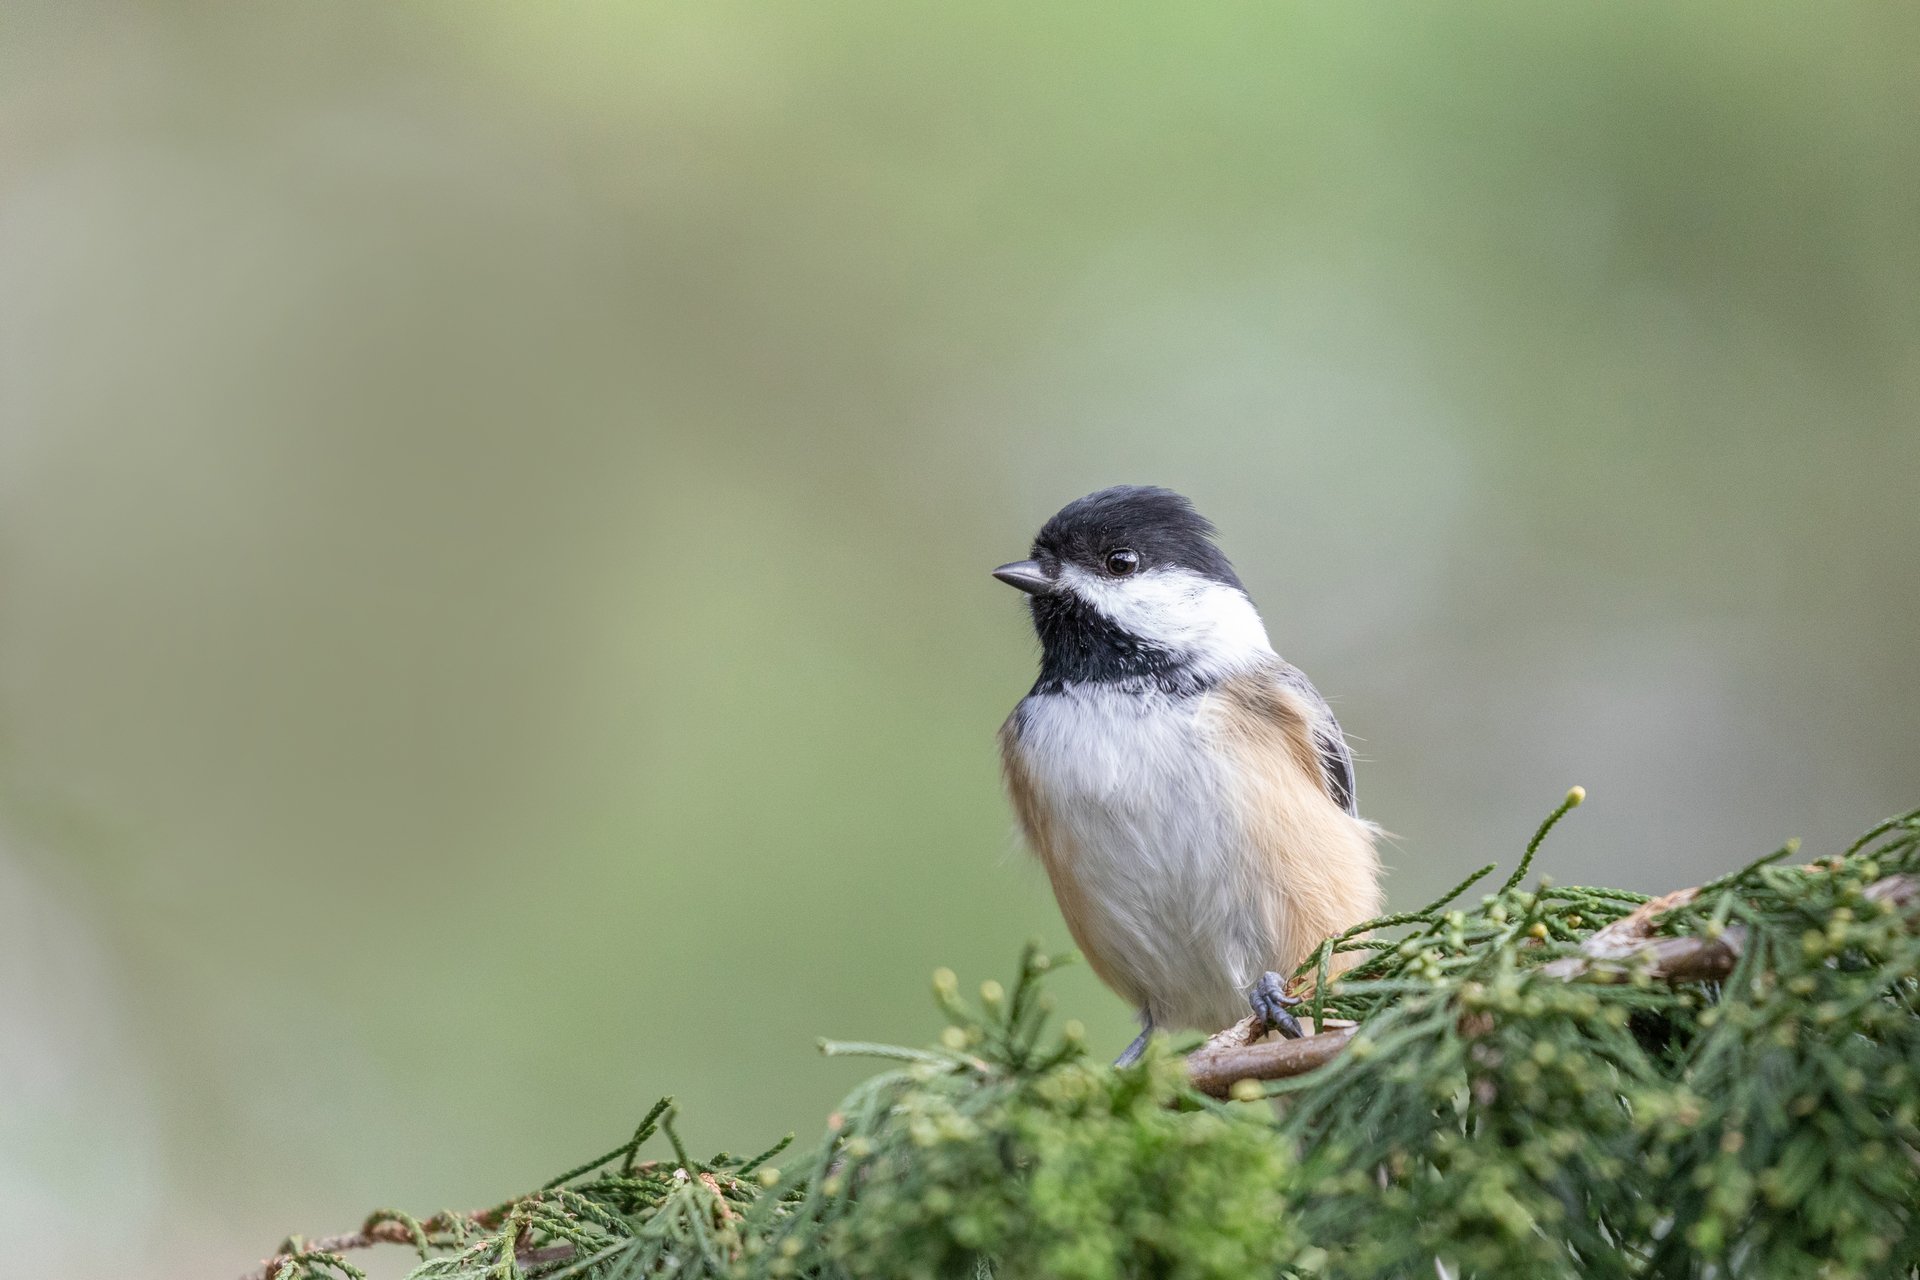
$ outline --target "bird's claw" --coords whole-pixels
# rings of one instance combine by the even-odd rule
[[[1306,1033],[1289,1009],[1302,1003],[1301,998],[1289,995],[1279,974],[1270,971],[1263,974],[1250,991],[1249,1002],[1253,1014],[1267,1028],[1279,1031],[1285,1038],[1300,1038]]]

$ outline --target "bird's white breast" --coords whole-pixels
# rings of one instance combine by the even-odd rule
[[[1050,847],[1040,849],[1081,946],[1104,976],[1163,1026],[1218,1028],[1245,1014],[1246,989],[1275,959],[1275,893],[1270,862],[1252,847],[1238,806],[1246,791],[1228,753],[1221,750],[1208,696],[1124,691],[1112,685],[1078,685],[1023,701],[1012,746],[1046,821]]]

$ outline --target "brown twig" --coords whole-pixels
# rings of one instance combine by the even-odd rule
[[[1727,926],[1717,938],[1654,936],[1658,918],[1694,900],[1700,890],[1691,887],[1651,900],[1584,940],[1579,954],[1542,965],[1541,973],[1564,980],[1619,981],[1639,969],[1652,979],[1673,984],[1719,981],[1732,973],[1746,939],[1740,926]],[[1214,1097],[1226,1097],[1237,1081],[1284,1079],[1308,1073],[1336,1058],[1353,1034],[1351,1026],[1296,1040],[1256,1044],[1245,1043],[1251,1018],[1221,1032],[1187,1057],[1189,1079],[1195,1088]],[[1863,892],[1869,900],[1889,902],[1902,911],[1920,904],[1920,877],[1898,873],[1875,882]]]
[[[1542,967],[1542,974],[1568,981],[1587,976],[1611,977],[1628,973],[1628,962],[1638,959],[1644,963],[1648,976],[1671,981],[1708,980],[1725,977],[1733,968],[1745,935],[1735,927],[1720,939],[1654,937],[1653,927],[1660,916],[1692,902],[1700,890],[1690,887],[1649,900],[1624,917],[1595,932],[1581,944],[1581,955],[1556,960]]]
[[[1674,984],[1720,980],[1732,974],[1746,940],[1745,929],[1729,925],[1715,938],[1654,936],[1653,931],[1659,917],[1694,900],[1699,890],[1687,889],[1645,902],[1632,913],[1596,932],[1582,944],[1580,956],[1563,958],[1543,966],[1542,973],[1567,980],[1585,978],[1607,982],[1631,975],[1637,962],[1650,978]],[[1902,911],[1920,901],[1920,877],[1897,873],[1870,884],[1862,895],[1871,901],[1885,901]]]
[[[369,1223],[358,1231],[322,1237],[310,1240],[290,1238],[271,1256],[263,1260],[259,1268],[243,1276],[241,1280],[272,1280],[286,1269],[298,1254],[332,1253],[336,1254],[367,1248],[384,1243],[415,1245],[419,1238],[406,1222],[385,1218]],[[448,1229],[454,1215],[442,1214],[420,1221],[420,1230],[429,1235]],[[483,1228],[497,1224],[500,1210],[489,1210],[469,1215],[459,1215]],[[491,1214],[494,1221],[485,1220]]]
[[[1348,1026],[1297,1039],[1197,1050],[1187,1057],[1189,1079],[1195,1089],[1216,1097],[1226,1097],[1237,1081],[1280,1079],[1304,1074],[1330,1062],[1340,1053],[1357,1028]]]
[[[240,1280],[277,1280],[301,1255],[339,1254],[385,1244],[417,1246],[420,1238],[406,1222],[388,1218],[380,1218],[355,1231],[310,1240],[290,1238],[271,1256],[263,1260],[259,1267],[243,1276]],[[467,1214],[440,1213],[419,1221],[420,1232],[429,1237],[450,1231],[455,1220],[462,1220],[481,1230],[498,1226],[505,1217],[508,1206],[504,1205]],[[522,1266],[556,1260],[572,1250],[571,1243],[524,1252],[518,1256]]]
[[[419,1245],[425,1235],[429,1247],[458,1248],[453,1241],[436,1241],[431,1238],[452,1231],[454,1222],[459,1220],[483,1231],[500,1225],[513,1205],[522,1201],[514,1202],[467,1214],[441,1213],[420,1221],[418,1235],[403,1221],[376,1216],[358,1231],[309,1240],[289,1238],[277,1252],[240,1280],[276,1280],[301,1257],[319,1254],[339,1254],[384,1244]],[[521,1241],[516,1249],[516,1261],[523,1270],[568,1259],[577,1252],[574,1243],[562,1241],[531,1249]],[[714,1196],[718,1224],[739,1220],[739,1215],[728,1202],[718,1176],[702,1171],[696,1177]],[[647,1160],[636,1167],[655,1168],[660,1162]],[[684,1181],[687,1172],[682,1168],[675,1173]],[[726,1179],[730,1186],[740,1185],[732,1178]]]

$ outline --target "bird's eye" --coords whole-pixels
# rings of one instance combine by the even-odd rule
[[[1141,557],[1134,551],[1125,547],[1109,552],[1105,559],[1105,569],[1114,576],[1128,576],[1138,569]]]

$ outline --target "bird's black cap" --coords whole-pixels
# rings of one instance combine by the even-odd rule
[[[1067,562],[1098,569],[1109,553],[1124,548],[1138,553],[1141,570],[1164,567],[1183,568],[1238,589],[1244,589],[1230,562],[1214,542],[1215,528],[1185,497],[1169,489],[1152,486],[1114,486],[1073,501],[1048,520],[1034,540],[1032,555],[1040,564]]]

